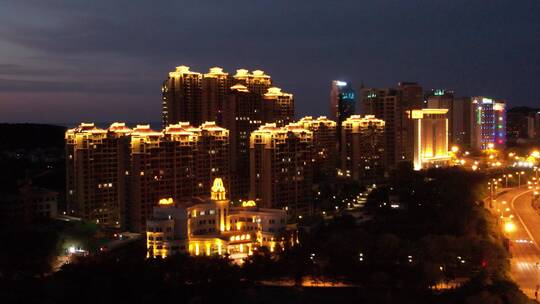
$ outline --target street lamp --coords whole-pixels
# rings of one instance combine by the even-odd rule
[[[523,171],[519,172],[516,172],[516,175],[518,175],[518,188],[522,187],[521,186],[521,175],[525,174],[525,172]]]
[[[514,232],[516,228],[514,223],[511,221],[509,221],[505,223],[504,228],[505,232],[509,233]]]

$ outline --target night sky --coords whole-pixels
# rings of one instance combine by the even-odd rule
[[[65,123],[83,121],[104,121],[153,122],[160,120],[161,93],[160,87],[168,72],[183,63],[196,71],[205,72],[212,66],[221,66],[232,74],[237,68],[262,69],[272,76],[275,84],[284,90],[295,94],[298,114],[327,114],[331,79],[349,80],[357,89],[363,82],[366,86],[379,87],[395,86],[398,81],[418,81],[426,88],[453,88],[458,95],[485,95],[508,100],[511,105],[540,106],[540,0],[511,1],[507,0],[405,0],[341,1],[337,0],[209,1],[65,0],[0,0],[0,122],[32,122]]]

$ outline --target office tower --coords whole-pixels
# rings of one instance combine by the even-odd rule
[[[414,137],[413,130],[411,129],[411,125],[408,119],[407,111],[411,111],[417,109],[422,109],[424,102],[424,93],[422,87],[415,82],[399,82],[397,90],[399,96],[398,113],[396,122],[398,138],[396,149],[398,153],[397,156],[399,157],[397,161],[402,161],[413,162],[413,156],[411,147]]]
[[[421,86],[413,82],[400,82],[397,88],[378,89],[372,88],[368,88],[362,89],[362,107],[364,114],[372,115],[385,121],[385,160],[386,166],[391,168],[401,161],[407,161],[412,162],[412,158],[410,146],[413,138],[412,130],[407,118],[407,111],[411,111],[415,109],[421,109],[423,104],[423,94]]]
[[[519,140],[520,141],[524,141],[540,137],[540,110],[527,107],[515,107],[507,110],[507,133],[508,141],[515,143]]]
[[[506,141],[506,106],[504,101],[497,101],[493,99],[481,96],[477,97],[472,97],[472,102],[474,109],[474,117],[472,129],[472,148],[479,150],[494,149],[492,148],[500,149],[505,147]]]
[[[452,135],[451,144],[459,147],[466,148],[472,148],[472,134],[473,132],[472,127],[474,119],[474,112],[473,105],[472,101],[470,97],[460,97],[454,99],[452,122]]]
[[[334,80],[332,83],[330,95],[330,119],[336,121],[336,135],[338,142],[338,151],[341,149],[339,145],[341,141],[341,126],[343,121],[352,115],[354,115],[356,111],[356,94],[351,85],[344,81]]]
[[[353,115],[344,121],[342,127],[341,174],[345,176],[364,183],[374,183],[384,177],[384,147],[385,143],[384,138],[385,122],[372,115],[366,115],[364,118],[359,115]]]
[[[229,131],[216,125],[215,122],[205,122],[198,128],[191,129],[197,136],[196,152],[194,161],[196,178],[196,195],[206,195],[209,193],[213,180],[219,176],[228,188],[230,181],[229,158]]]
[[[230,131],[230,160],[231,182],[231,199],[246,198],[249,193],[249,141],[251,132],[258,129],[263,120],[263,115],[262,98],[260,94],[252,92],[244,85],[240,84],[236,84],[230,88],[228,99],[224,113],[224,127]]]
[[[202,84],[203,74],[190,71],[190,68],[186,66],[178,66],[175,71],[170,72],[167,79],[163,82],[162,89],[162,117],[163,127],[180,122],[189,122],[194,125],[200,125],[203,121],[202,92]],[[208,114],[212,111],[207,110]]]
[[[264,122],[271,122],[276,123],[277,126],[283,126],[289,123],[293,122],[295,113],[294,110],[294,99],[292,94],[282,92],[280,88],[274,87],[270,87],[267,92],[263,96],[263,106],[264,116],[263,118]]]
[[[198,139],[198,135],[186,129],[186,124],[171,124],[161,132],[154,131],[147,125],[140,125],[133,129],[131,136],[131,170],[130,170],[131,216],[132,230],[137,231],[144,231],[146,226],[146,220],[152,216],[153,207],[158,203],[161,198],[171,198],[175,200],[188,199],[197,194],[196,182],[197,178],[194,163]]]
[[[241,84],[245,85],[250,92],[255,93],[261,96],[265,94],[272,85],[272,81],[270,76],[265,74],[264,71],[259,70],[255,70],[251,73],[245,69],[238,69],[234,76],[234,80],[235,84]]]
[[[373,115],[374,116],[385,121],[385,141],[384,150],[385,156],[384,158],[385,166],[389,168],[394,167],[398,160],[402,160],[402,154],[398,149],[397,142],[402,140],[401,136],[402,134],[396,124],[396,118],[399,113],[399,97],[395,89],[363,89],[362,94],[363,110],[365,114]]]
[[[278,127],[273,123],[268,123],[251,133],[250,146],[250,196],[257,201],[259,205],[269,208],[285,208],[290,214],[301,214],[310,212],[313,181],[313,133],[298,124],[290,124],[284,127]]]
[[[298,121],[299,125],[313,133],[313,154],[315,162],[315,170],[318,172],[330,174],[335,174],[336,170],[337,152],[336,122],[325,117],[326,116],[321,116],[316,119],[310,116],[306,116]]]
[[[332,83],[330,97],[330,119],[335,120],[339,125],[339,123],[355,113],[356,107],[356,94],[351,85],[344,81],[334,80]]]
[[[450,158],[448,146],[448,128],[447,109],[424,109],[420,110],[413,110],[407,112],[414,136],[412,148],[414,170],[419,170],[432,167],[446,166],[449,162]]]
[[[472,105],[471,98],[467,97],[455,97],[453,91],[437,89],[438,90],[432,90],[426,97],[426,107],[429,108],[448,109],[449,133],[449,145],[464,148],[471,148],[471,126],[473,118],[472,111]]]
[[[67,206],[73,215],[110,227],[119,227],[124,225],[123,221],[125,210],[127,192],[125,174],[129,167],[129,134],[131,130],[122,123],[113,123],[107,130],[98,128],[92,123],[82,123],[76,128],[67,130],[65,135],[66,147]]]
[[[455,119],[454,114],[455,113],[454,109],[455,101],[454,92],[449,90],[440,89],[436,89],[426,94],[425,107],[435,109],[447,109],[448,111],[447,115],[449,126],[449,133],[448,137],[450,146],[455,144],[454,136],[455,132],[453,127]],[[456,113],[460,115],[455,115],[462,117],[462,113]]]
[[[209,72],[203,75],[202,82],[202,121],[215,121],[218,125],[222,126],[223,120],[223,112],[227,99],[228,92],[233,80],[229,74],[223,71],[223,69],[219,67],[210,68]]]

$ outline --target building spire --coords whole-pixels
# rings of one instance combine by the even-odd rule
[[[215,178],[211,190],[211,199],[214,200],[225,200],[226,198],[226,190],[224,186],[223,182],[221,178]]]

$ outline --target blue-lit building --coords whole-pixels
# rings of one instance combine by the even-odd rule
[[[330,118],[336,122],[337,142],[340,143],[341,141],[341,128],[342,122],[348,118],[356,113],[356,93],[350,84],[346,82],[338,80],[334,80],[332,83],[330,103]]]
[[[472,146],[478,150],[495,149],[505,148],[506,142],[506,105],[504,101],[496,100],[481,96],[479,97],[472,97],[472,103],[474,111],[473,123]]]

